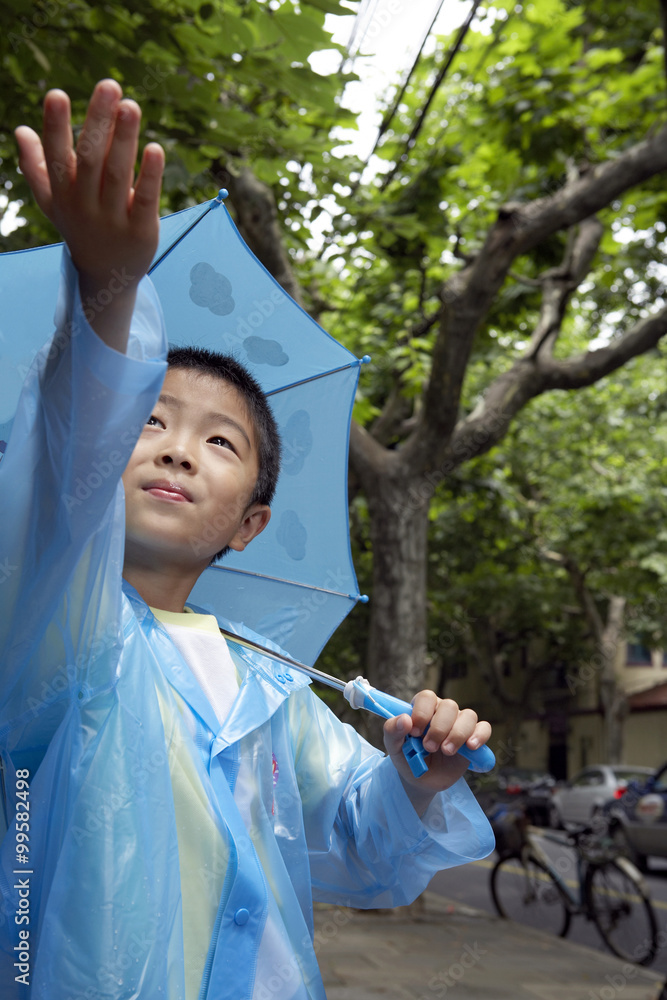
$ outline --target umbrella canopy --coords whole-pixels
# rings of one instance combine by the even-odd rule
[[[232,552],[204,572],[191,594],[192,602],[232,621],[239,621],[284,647],[294,658],[312,665],[325,642],[355,603],[364,599],[359,593],[350,551],[347,505],[348,431],[361,362],[331,337],[288,296],[245,245],[223,204],[223,191],[215,200],[162,219],[159,247],[150,273],[163,306],[169,343],[173,346],[191,345],[233,355],[251,371],[269,397],[283,440],[283,464],[270,524],[243,553]],[[4,307],[0,316],[0,452],[8,439],[21,386],[31,362],[50,334],[59,280],[60,245],[0,255],[0,293]]]

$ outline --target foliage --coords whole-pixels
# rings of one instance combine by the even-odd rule
[[[667,564],[664,559],[667,438],[663,417],[667,403],[659,354],[634,359],[620,374],[585,392],[545,396],[533,401],[525,417],[493,451],[465,467],[440,490],[433,506],[429,593],[431,620],[429,648],[442,667],[442,681],[458,676],[474,645],[493,649],[510,671],[512,661],[523,657],[524,669],[538,668],[543,675],[529,693],[537,698],[554,683],[554,669],[564,685],[564,668],[594,654],[595,644],[564,562],[570,559],[582,572],[604,619],[607,599],[616,594],[628,599],[628,638],[656,648],[666,641],[667,609],[653,598],[667,583]]]
[[[618,154],[648,133],[665,114],[663,51],[657,6],[646,1],[633,5],[547,0],[515,6],[500,1],[488,4],[435,98],[418,142],[402,162],[405,141],[451,39],[440,39],[436,52],[423,60],[377,153],[389,163],[399,160],[401,169],[386,188],[381,177],[337,197],[341,207],[327,248],[310,272],[332,311],[324,319],[334,334],[358,352],[372,354],[376,370],[369,373],[356,417],[368,425],[381,413],[399,370],[404,396],[418,398],[429,375],[435,325],[414,339],[413,331],[438,313],[442,287],[479,248],[501,205],[532,200],[554,193],[572,175]],[[606,232],[587,284],[581,288],[566,320],[557,357],[590,346],[598,334],[609,341],[629,328],[662,294],[665,279],[657,264],[664,252],[667,194],[658,177],[607,208],[601,218]],[[477,337],[463,401],[471,409],[490,380],[522,352],[536,323],[541,299],[540,289],[516,279],[506,282]],[[561,262],[567,235],[557,234],[519,262],[516,270],[530,281]]]
[[[48,88],[60,87],[72,95],[75,118],[81,121],[88,97],[96,80],[111,75],[143,106],[145,139],[162,141],[167,153],[163,206],[165,214],[213,196],[217,192],[210,168],[221,160],[230,165],[251,160],[257,176],[278,189],[286,230],[299,215],[299,176],[287,164],[321,163],[332,144],[330,133],[334,125],[349,122],[351,116],[339,106],[339,95],[348,76],[321,76],[312,70],[307,59],[314,51],[336,48],[324,26],[326,12],[339,13],[345,9],[335,0],[203,0],[156,0],[98,5],[82,0],[10,0],[0,11],[0,184],[12,199],[25,200],[21,215],[29,224],[1,242],[3,251],[57,238],[33,206],[17,168],[12,129],[21,122],[39,128],[42,98]],[[337,180],[335,160],[331,167],[319,167],[323,184]],[[298,205],[293,217],[292,201]]]

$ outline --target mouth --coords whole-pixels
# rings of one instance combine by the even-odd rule
[[[143,487],[143,491],[148,493],[158,499],[177,503],[192,502],[192,496],[184,487],[176,483],[161,480],[152,482]]]

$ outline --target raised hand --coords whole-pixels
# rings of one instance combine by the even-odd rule
[[[98,334],[111,346],[124,351],[137,286],[150,265],[159,238],[159,199],[164,159],[162,148],[153,142],[145,147],[138,179],[134,182],[141,113],[136,102],[122,98],[121,88],[114,80],[103,80],[95,87],[78,141],[74,148],[69,97],[62,91],[52,90],[45,96],[42,138],[25,125],[16,129],[20,164],[40,208],[58,228],[68,246],[78,272],[82,301],[92,300],[91,323]]]

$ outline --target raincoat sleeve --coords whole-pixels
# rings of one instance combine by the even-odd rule
[[[0,593],[0,745],[9,787],[13,787],[13,768],[26,767],[34,772],[72,697],[81,699],[110,684],[121,643],[120,612],[125,507],[119,479],[158,394],[165,373],[166,338],[158,299],[149,281],[141,282],[126,356],[107,347],[88,324],[79,295],[77,274],[65,249],[54,337],[38,354],[25,381],[5,455],[0,463],[0,528],[5,571]]]
[[[301,794],[315,900],[362,908],[405,905],[415,899],[427,886],[436,871],[486,857],[495,847],[490,825],[463,778],[450,789],[435,796],[423,818],[419,818],[390,759],[362,739],[353,728],[340,722],[309,687],[303,689],[290,699],[296,774]]]
[[[0,846],[0,988],[1,1000],[67,1000],[92,996],[114,1000],[134,996],[180,1000],[184,994],[181,902],[171,782],[153,670],[154,666],[131,606],[121,590],[125,528],[124,499],[120,477],[158,395],[165,372],[166,340],[159,303],[148,281],[140,285],[127,355],[108,348],[90,328],[79,299],[76,273],[66,259],[55,336],[37,357],[25,384],[0,473],[0,529],[11,572],[2,589],[0,633],[0,745],[9,804],[10,828]],[[29,771],[29,858],[32,875],[15,876],[18,800],[16,773]],[[14,978],[19,930],[30,930],[30,990]],[[18,927],[13,916],[29,898],[29,928]]]

